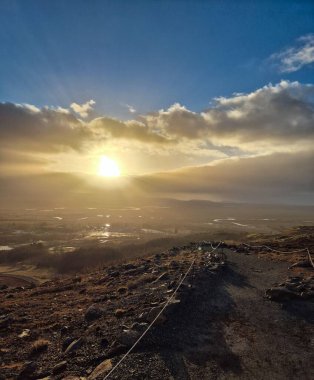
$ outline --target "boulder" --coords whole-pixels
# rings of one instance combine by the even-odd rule
[[[98,319],[104,314],[105,310],[102,308],[94,304],[87,309],[85,313],[85,317],[86,321],[90,322],[91,321]]]
[[[122,334],[119,336],[118,341],[120,343],[125,346],[130,347],[132,346],[139,337],[140,336],[140,332],[135,330],[129,329],[127,330],[123,330]]]

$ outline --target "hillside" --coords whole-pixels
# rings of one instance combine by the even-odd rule
[[[102,379],[109,374],[108,379],[256,379],[313,379],[314,269],[309,265],[305,252],[280,254],[265,248],[252,248],[230,241],[216,249],[217,257],[208,258],[208,252],[213,249],[201,242],[195,242],[157,254],[105,267],[93,272],[43,283],[39,285],[31,284],[15,287],[2,285],[0,293],[0,350],[1,354],[0,379]],[[268,245],[274,249],[288,252],[307,247],[313,252],[314,244],[314,227],[292,228],[284,234],[273,236],[259,235],[251,236],[250,245]],[[164,309],[143,338],[112,373],[109,372],[147,329],[163,308]],[[220,242],[213,242],[214,248]]]

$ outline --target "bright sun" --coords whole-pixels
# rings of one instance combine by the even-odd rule
[[[120,176],[120,170],[116,162],[113,160],[105,156],[101,156],[100,158],[98,170],[98,174],[101,176],[110,177],[116,177]]]

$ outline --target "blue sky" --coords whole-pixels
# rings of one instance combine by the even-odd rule
[[[313,72],[309,66],[293,72],[281,72],[267,61],[270,56],[294,44],[297,38],[314,32],[314,2],[310,1],[110,1],[62,1],[32,0],[26,1],[0,0],[0,43],[1,49],[0,72],[0,101],[34,104],[39,107],[46,105],[68,107],[72,102],[83,103],[90,99],[96,100],[95,109],[97,113],[125,119],[131,117],[125,104],[131,104],[140,114],[168,107],[176,101],[195,111],[206,109],[211,99],[218,96],[229,96],[235,92],[251,92],[270,82],[276,83],[283,79],[305,83],[311,83]]]

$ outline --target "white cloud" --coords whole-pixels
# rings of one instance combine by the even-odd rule
[[[299,70],[306,65],[308,65],[314,62],[314,34],[310,34],[297,39],[297,46],[290,47],[272,55],[270,58],[273,61],[278,62],[279,71],[283,73],[289,73],[294,72]]]
[[[93,106],[96,102],[92,99],[83,104],[79,104],[74,102],[70,105],[70,107],[74,112],[78,114],[82,117],[84,118],[88,116],[89,113],[93,110]]]
[[[131,105],[127,104],[125,105],[130,113],[133,114],[137,112],[136,109]]]
[[[229,97],[216,98],[212,106],[208,109],[200,113],[194,112],[179,104],[175,104],[166,110],[162,110],[141,117],[141,121],[151,130],[179,143],[183,140],[204,140],[216,146],[231,146],[249,150],[256,153],[263,153],[273,151],[282,151],[284,147],[289,149],[293,146],[304,144],[314,138],[314,106],[313,101],[314,85],[305,85],[297,82],[282,81],[275,85],[270,84],[247,94],[236,94]]]
[[[36,113],[40,112],[40,109],[34,105],[26,103],[22,103],[24,104],[18,104],[16,105],[22,108],[24,108],[32,112],[32,113]]]

